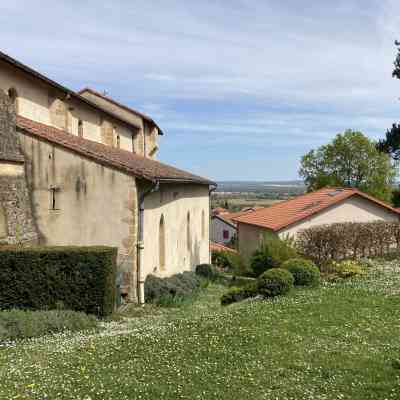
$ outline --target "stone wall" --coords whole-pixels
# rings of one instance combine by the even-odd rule
[[[7,95],[0,89],[0,226],[0,243],[14,244],[15,243],[37,243],[37,230],[32,216],[31,201],[25,177],[24,162],[24,158],[20,150],[18,138],[16,131],[16,120],[15,105]]]

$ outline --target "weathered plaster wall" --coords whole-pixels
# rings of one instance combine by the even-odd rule
[[[116,145],[116,135],[120,136],[121,148],[131,152],[133,146],[138,154],[143,154],[143,138],[139,137],[135,128],[113,119],[100,111],[75,98],[66,98],[64,94],[44,84],[38,80],[12,67],[0,60],[0,89],[7,93],[11,87],[16,90],[18,114],[27,118],[62,129],[74,135],[78,135],[78,123],[81,119],[83,123],[83,137],[98,142],[112,145]],[[106,124],[108,128],[106,133],[103,129]]]
[[[134,149],[137,154],[144,155],[144,141],[146,138],[146,157],[154,158],[158,149],[157,144],[158,134],[158,130],[156,127],[152,126],[140,116],[123,108],[113,103],[90,92],[83,92],[82,96],[112,112],[130,122],[138,127],[137,131],[134,134]],[[132,133],[126,132],[121,134],[121,148],[130,151],[132,150]]]
[[[113,169],[105,167],[68,151],[20,132],[20,140],[22,149],[25,156],[27,176],[32,197],[33,211],[40,234],[40,243],[46,245],[102,245],[115,246],[119,248],[119,256],[120,270],[131,274],[129,279],[133,279],[132,273],[135,269],[136,262],[137,202],[137,192],[135,178]],[[52,202],[55,195],[55,203]]]
[[[6,94],[0,90],[0,242],[12,244],[17,243],[35,243],[37,239],[37,231],[32,217],[31,208],[31,202],[25,178],[25,174],[23,161],[23,157],[21,153],[15,126],[15,120],[16,118],[14,105]]]
[[[160,191],[153,193],[145,199],[144,232],[144,246],[145,274],[155,274],[159,276],[166,276],[186,270],[193,270],[197,264],[209,262],[209,197],[208,186],[186,184],[182,185],[161,185]],[[160,222],[162,214],[164,216],[165,238],[165,269],[161,270],[160,266],[159,237]],[[187,219],[188,212],[190,213],[189,238],[188,244]]]
[[[238,235],[239,251],[245,260],[249,260],[253,253],[257,250],[261,243],[265,235],[275,235],[272,231],[257,226],[240,223],[238,225]]]

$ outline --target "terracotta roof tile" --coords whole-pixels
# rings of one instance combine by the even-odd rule
[[[168,165],[159,162],[124,150],[111,147],[73,135],[59,129],[19,116],[17,118],[17,127],[24,132],[31,135],[47,141],[53,144],[61,146],[69,150],[91,159],[101,164],[115,168],[138,177],[153,181],[160,180],[177,182],[182,183],[194,183],[208,185],[214,185],[214,182]]]
[[[210,242],[210,247],[211,251],[222,252],[229,252],[237,254],[238,253],[237,251],[233,249],[218,243],[211,241]]]
[[[300,221],[348,198],[355,195],[360,196],[381,206],[396,214],[400,214],[396,209],[385,203],[354,188],[325,188],[318,191],[299,196],[295,198],[275,204],[269,207],[265,208],[234,218],[235,222],[248,224],[263,227],[274,231],[278,231],[290,225]]]

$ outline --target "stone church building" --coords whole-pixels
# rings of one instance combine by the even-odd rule
[[[103,245],[119,247],[118,275],[122,293],[131,301],[144,302],[144,280],[148,274],[164,276],[192,269],[198,264],[209,262],[209,194],[214,182],[156,161],[159,135],[164,134],[159,126],[149,117],[89,88],[77,93],[64,87],[12,58],[0,52],[0,243],[19,243],[49,245]]]

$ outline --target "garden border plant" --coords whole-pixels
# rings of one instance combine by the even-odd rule
[[[0,248],[0,309],[10,309],[14,308],[32,310],[55,309],[61,302],[64,308],[102,316],[110,315],[114,311],[116,303],[116,267],[117,249],[110,247],[35,247],[5,246]]]

